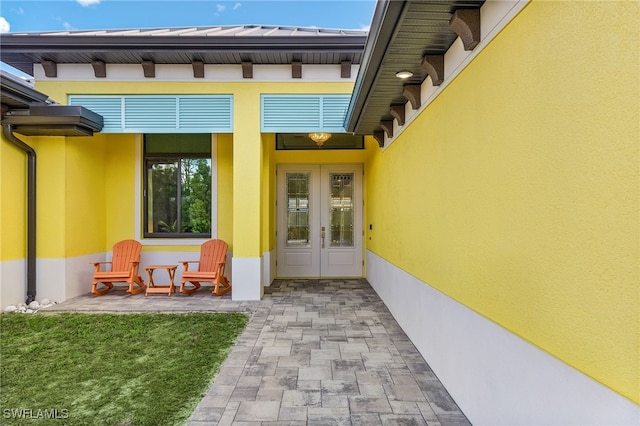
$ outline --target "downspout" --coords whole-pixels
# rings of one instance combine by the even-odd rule
[[[10,124],[2,124],[4,137],[14,144],[27,154],[28,167],[27,186],[27,283],[27,295],[26,304],[29,304],[36,299],[36,153],[34,149],[16,137],[13,133],[13,126]]]

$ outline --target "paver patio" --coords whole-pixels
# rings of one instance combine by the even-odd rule
[[[232,301],[230,295],[220,297],[212,296],[208,287],[192,295],[175,295],[131,296],[123,291],[115,291],[100,297],[89,295],[81,296],[47,309],[47,311],[142,312],[242,311],[251,313],[251,319],[190,419],[189,425],[469,425],[468,421],[369,284],[364,278],[343,280],[276,280],[265,292],[263,300],[250,302]]]

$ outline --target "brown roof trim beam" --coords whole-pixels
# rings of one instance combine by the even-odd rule
[[[300,61],[292,61],[291,65],[292,69],[292,73],[291,77],[297,79],[303,78],[302,77],[302,62]]]
[[[248,61],[244,61],[241,63],[242,69],[242,74],[243,78],[248,79],[252,79],[253,77],[253,63]]]
[[[413,109],[416,110],[421,106],[421,85],[417,84],[408,84],[403,86],[403,95],[411,104]]]
[[[391,115],[397,120],[399,126],[400,125],[401,126],[405,124],[405,105],[403,104],[399,104],[397,105],[391,105],[390,110]]]
[[[94,70],[94,74],[96,78],[106,78],[106,63],[102,61],[96,60],[91,63],[92,66]]]
[[[389,139],[393,137],[393,120],[382,120],[380,123],[380,127],[383,129]]]
[[[480,9],[460,9],[455,11],[450,21],[450,27],[460,38],[462,40],[465,51],[473,50],[480,42],[481,29],[480,18]]]
[[[45,74],[46,77],[53,78],[57,77],[57,64],[52,61],[46,60],[41,62],[41,64],[44,70]]]
[[[384,131],[380,129],[374,131],[373,134],[374,139],[378,142],[379,147],[382,148],[384,147]]]
[[[144,74],[144,77],[149,78],[155,78],[155,63],[152,61],[142,61],[141,65],[142,65],[143,70]]]
[[[432,86],[442,86],[445,81],[444,55],[459,38],[461,48],[472,49],[480,43],[480,11],[486,0],[378,0],[370,31],[344,124],[347,131],[362,135],[371,134],[380,128],[380,121],[398,119],[390,110],[390,106],[411,102],[414,110],[422,107],[418,86],[424,85],[426,77],[431,77]]]
[[[192,63],[193,70],[193,74],[194,78],[204,78],[205,74],[204,67],[204,61],[194,60]]]
[[[351,78],[351,70],[352,62],[349,60],[344,60],[342,61],[341,62],[341,78]]]
[[[422,61],[422,69],[431,77],[433,86],[439,86],[444,80],[444,55],[424,55]]]

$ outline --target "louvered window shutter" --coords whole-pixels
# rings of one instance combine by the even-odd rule
[[[69,105],[82,106],[102,116],[104,122],[102,131],[103,133],[118,132],[123,128],[123,106],[121,97],[117,96],[69,96]]]
[[[337,132],[345,132],[344,125],[345,116],[351,95],[285,95],[276,94],[272,95],[261,95],[261,131],[266,132],[294,133],[318,131]]]
[[[125,95],[121,96],[105,95],[71,95],[69,99],[69,105],[81,105],[103,116],[105,124],[101,133],[200,133],[204,132],[217,133],[229,133],[233,131],[233,97],[229,95]]]

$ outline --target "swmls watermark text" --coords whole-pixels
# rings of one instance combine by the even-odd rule
[[[69,409],[32,409],[20,408],[18,409],[4,409],[2,414],[5,419],[65,419],[69,418]]]

